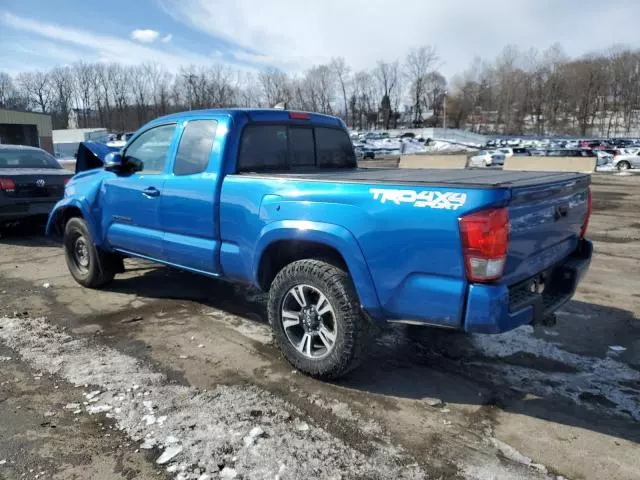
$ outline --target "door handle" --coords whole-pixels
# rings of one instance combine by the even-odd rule
[[[147,197],[156,197],[160,195],[160,191],[157,188],[153,187],[149,187],[143,190],[142,189],[142,194]]]

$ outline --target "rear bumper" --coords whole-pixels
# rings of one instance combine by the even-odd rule
[[[592,242],[582,239],[577,249],[562,262],[545,271],[545,287],[542,293],[531,292],[531,286],[537,276],[526,280],[510,287],[503,285],[489,285],[473,284],[469,286],[463,330],[475,333],[501,333],[526,324],[539,323],[571,299],[579,283],[586,273],[590,265],[593,249]]]
[[[9,203],[5,202],[0,203],[0,224],[14,221],[34,216],[47,215],[51,212],[57,201],[57,198],[50,201],[39,201],[35,202],[25,201],[13,201]]]

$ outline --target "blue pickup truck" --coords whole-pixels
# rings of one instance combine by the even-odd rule
[[[590,263],[592,246],[585,236],[591,208],[590,177],[585,174],[460,170],[359,169],[344,122],[331,116],[283,110],[235,109],[194,111],[162,117],[142,127],[120,152],[107,155],[104,167],[75,174],[50,216],[46,231],[62,233],[68,268],[78,284],[99,289],[124,270],[124,257],[142,258],[211,277],[252,284],[268,293],[268,316],[277,343],[287,360],[303,372],[322,378],[336,378],[358,365],[378,325],[394,322],[436,326],[478,333],[500,333],[525,324],[550,322],[556,309],[569,300]]]

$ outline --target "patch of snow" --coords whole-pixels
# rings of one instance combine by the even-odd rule
[[[147,423],[145,424],[148,426],[152,425],[156,423],[156,419],[154,415],[150,414],[149,414],[142,416],[142,420]]]
[[[87,412],[90,414],[97,414],[107,412],[111,410],[113,408],[109,405],[92,405],[87,408]]]
[[[515,462],[527,465],[530,465],[532,462],[531,458],[527,457],[511,446],[493,437],[491,440],[493,444],[501,453],[505,457]]]
[[[168,447],[167,447],[160,457],[156,461],[157,464],[162,465],[167,463],[173,459],[182,452],[183,448],[181,445],[173,445]]]
[[[91,405],[86,410],[116,405],[119,410],[111,409],[116,427],[142,446],[151,446],[152,440],[174,436],[180,438],[180,443],[169,445],[158,460],[169,462],[178,455],[185,467],[179,475],[192,479],[204,474],[224,478],[274,478],[286,464],[286,478],[317,478],[319,467],[323,478],[370,478],[425,479],[427,474],[417,465],[406,466],[407,454],[397,447],[383,442],[373,442],[366,455],[354,449],[323,429],[299,420],[304,414],[294,406],[255,386],[245,385],[230,386],[220,385],[208,391],[170,383],[163,374],[153,371],[136,359],[107,346],[91,343],[83,337],[77,338],[41,319],[22,318],[1,318],[0,338],[35,369],[59,376],[77,386],[94,385],[101,389],[100,405]],[[257,433],[253,411],[260,411],[260,429],[270,434],[258,434],[259,440],[247,449],[242,432]],[[156,422],[150,425],[140,419],[149,414],[141,398],[152,402],[155,415],[168,417],[163,423]],[[148,393],[147,397],[139,396],[140,392]],[[218,473],[220,464],[227,465]]]
[[[263,437],[265,436],[265,432],[260,426],[252,428],[252,429],[247,436],[244,437],[243,442],[244,440],[244,445],[248,447],[252,445],[256,442],[258,438]]]
[[[627,350],[627,348],[623,346],[617,345],[611,345],[613,346],[609,346],[609,350],[613,351],[614,352],[623,352]]]
[[[146,450],[154,448],[157,445],[157,441],[153,438],[146,438],[142,444],[140,446],[141,449],[145,449]]]
[[[640,373],[626,364],[610,357],[601,358],[579,355],[564,350],[554,343],[533,336],[533,327],[525,326],[499,335],[475,335],[471,337],[471,345],[467,353],[472,356],[480,353],[486,357],[501,358],[523,353],[555,361],[573,368],[577,372],[551,371],[538,371],[533,363],[531,369],[525,366],[505,364],[494,364],[490,368],[495,371],[495,379],[499,382],[507,382],[512,386],[541,396],[560,395],[571,399],[576,403],[590,409],[609,408],[618,413],[626,413],[636,420],[640,420],[640,405],[635,398],[636,394],[622,386],[626,382],[640,382]],[[615,406],[608,407],[589,400],[602,396]]]
[[[227,467],[224,467],[222,471],[220,473],[220,478],[223,480],[231,480],[235,479],[238,475],[235,469]]]
[[[90,401],[99,395],[101,392],[100,390],[96,390],[84,395],[86,399],[88,400],[86,401]]]

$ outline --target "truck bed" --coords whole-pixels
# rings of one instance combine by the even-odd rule
[[[417,185],[447,185],[457,187],[487,188],[524,187],[545,183],[555,183],[589,177],[589,175],[581,173],[512,171],[471,169],[450,170],[440,169],[406,169],[390,168],[386,169],[366,168],[366,169],[314,170],[290,172],[243,173],[242,176],[252,176],[278,178],[286,178],[309,181],[360,183],[383,183]]]

